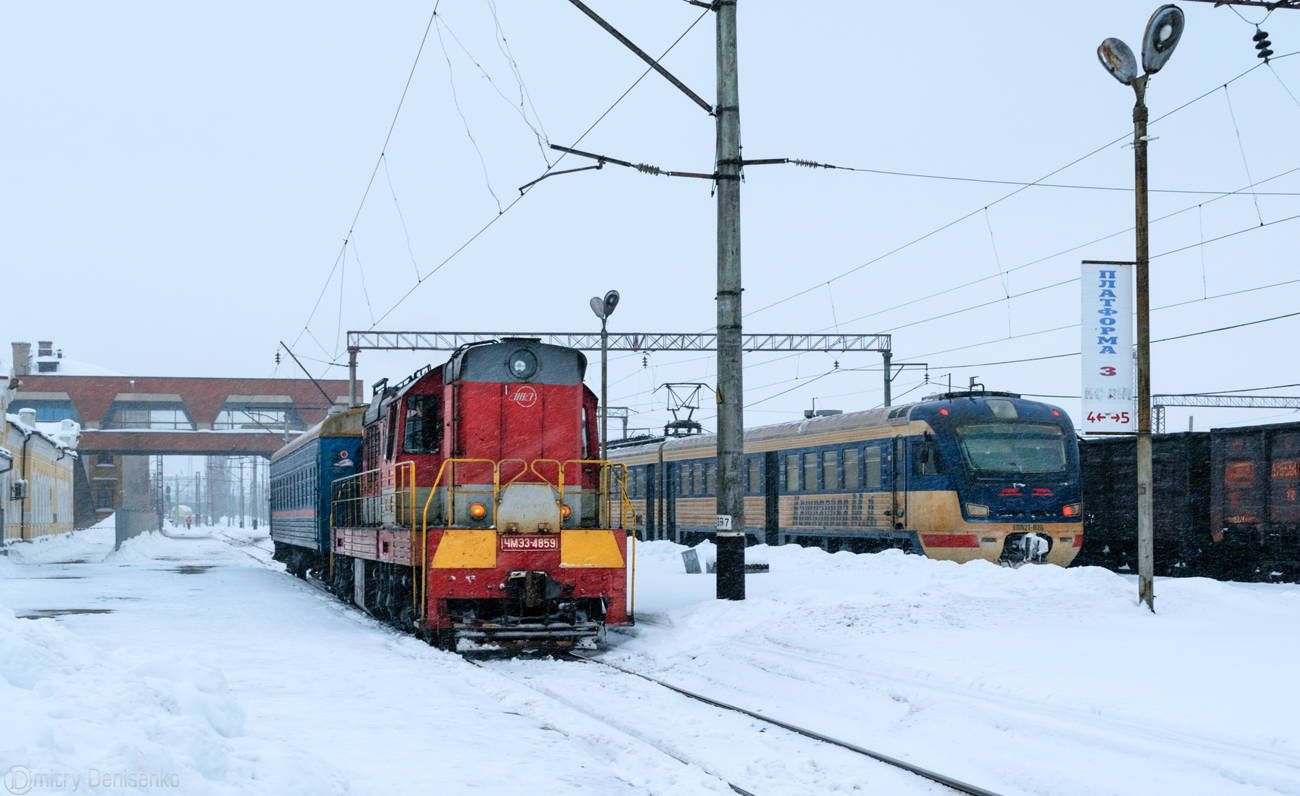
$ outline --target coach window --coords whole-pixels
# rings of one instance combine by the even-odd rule
[[[714,465],[711,461],[704,464],[703,490],[704,494],[713,494],[715,485],[714,482]]]
[[[440,447],[441,425],[440,402],[438,396],[428,395],[406,396],[406,419],[403,446],[403,452],[417,454],[430,454],[437,453]]]
[[[786,490],[789,492],[796,492],[799,488],[799,459],[798,454],[788,454],[786,457]]]
[[[823,476],[824,488],[828,490],[839,489],[839,474],[837,464],[837,452],[833,450],[823,452]]]
[[[818,488],[818,453],[805,453],[803,458],[804,470],[804,491],[816,491]]]
[[[854,490],[860,488],[858,462],[857,458],[858,454],[857,450],[851,448],[842,450],[843,465],[843,488],[850,490]]]
[[[684,496],[690,494],[690,469],[691,465],[688,463],[681,463],[678,465],[679,477],[679,487],[678,494]]]
[[[748,492],[756,494],[763,492],[760,468],[761,459],[755,457],[751,457],[748,462]]]
[[[881,448],[874,446],[864,448],[863,452],[864,458],[864,464],[865,488],[879,488],[881,484]]]

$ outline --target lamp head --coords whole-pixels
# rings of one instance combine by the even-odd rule
[[[1104,40],[1097,50],[1098,58],[1105,69],[1122,84],[1131,85],[1138,78],[1136,57],[1132,51],[1123,41],[1112,37]]]
[[[1144,36],[1142,48],[1142,63],[1146,74],[1155,74],[1165,65],[1179,41],[1184,29],[1184,13],[1176,5],[1168,4],[1157,9],[1150,19]]]
[[[604,303],[602,299],[598,297],[594,297],[590,299],[590,306],[596,316],[602,320],[606,319],[607,316],[604,309]]]
[[[619,302],[619,294],[616,290],[611,290],[604,296],[603,303],[604,313],[602,317],[607,318],[611,316]]]

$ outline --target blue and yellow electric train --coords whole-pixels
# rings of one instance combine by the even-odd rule
[[[937,559],[1070,564],[1083,544],[1079,448],[1073,425],[1064,410],[1007,392],[944,393],[910,404],[751,429],[745,433],[745,530],[755,541],[777,544],[794,542],[862,553],[897,547]],[[612,447],[610,459],[628,466],[629,492],[643,537],[693,544],[715,531],[716,437],[704,435]]]

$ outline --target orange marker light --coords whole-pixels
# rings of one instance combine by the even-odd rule
[[[480,503],[474,503],[470,509],[470,514],[473,519],[480,520],[486,516],[486,507]]]
[[[571,507],[568,505],[561,505],[560,512],[563,518],[567,518],[571,515],[572,511]]]
[[[1053,410],[1053,415],[1056,416],[1060,417],[1060,412],[1057,410]]]
[[[941,409],[940,411],[942,415],[946,415],[945,416],[949,414],[949,411],[946,409]]]

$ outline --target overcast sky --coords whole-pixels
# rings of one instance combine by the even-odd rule
[[[361,204],[430,19],[433,3],[4,3],[0,31],[0,212],[7,340],[50,339],[69,356],[133,375],[297,376],[293,363],[274,364],[279,340],[290,344],[316,376],[344,377],[346,330],[577,331],[599,328],[586,302],[613,287],[624,295],[610,328],[626,331],[705,331],[715,324],[716,204],[707,181],[649,176],[616,166],[546,179],[521,198],[519,189],[557,161],[547,141],[679,171],[712,170],[713,120],[658,75],[646,76],[606,115],[646,66],[564,0],[442,0],[376,177]],[[1105,74],[1094,53],[1103,37],[1118,36],[1136,48],[1155,2],[741,2],[738,9],[742,134],[747,158],[791,157],[868,169],[1029,182],[1091,154],[1047,182],[1131,189],[1133,152],[1114,142],[1131,133],[1132,92]],[[985,364],[1078,352],[1079,259],[1132,259],[1132,192],[1035,187],[1013,194],[1015,186],[776,166],[749,167],[741,195],[747,332],[892,331],[896,361],[929,362],[931,381],[1061,396],[1079,395],[1078,356],[1002,365]],[[1254,28],[1230,9],[1189,1],[1183,42],[1147,93],[1153,119],[1190,103],[1150,128],[1152,189],[1228,192],[1300,167],[1300,55],[1255,68]],[[1300,282],[1218,299],[1216,295],[1299,279],[1300,195],[1155,193],[1151,244],[1152,260],[1152,308],[1152,330],[1155,340],[1295,312]],[[1154,391],[1179,394],[1300,383],[1294,352],[1300,317],[1153,345]],[[815,354],[746,357],[747,426],[790,419],[811,405],[855,411],[881,403],[879,356]],[[662,63],[710,103],[715,98],[713,15],[679,0],[590,0],[590,6],[649,52],[659,55],[703,15]],[[663,424],[663,382],[714,380],[712,358],[665,352],[614,358],[610,404],[636,408],[635,427]],[[1177,410],[1170,410],[1170,430],[1250,422],[1295,419],[1274,410]],[[444,354],[363,354],[362,378],[400,377]],[[1300,11],[1277,10],[1265,24],[1279,56],[1300,50]],[[919,368],[898,375],[894,393],[912,399],[931,392]],[[1258,185],[1257,192],[1300,194],[1300,171]],[[1078,400],[1053,399],[1077,417]],[[558,170],[591,164],[568,156]]]

